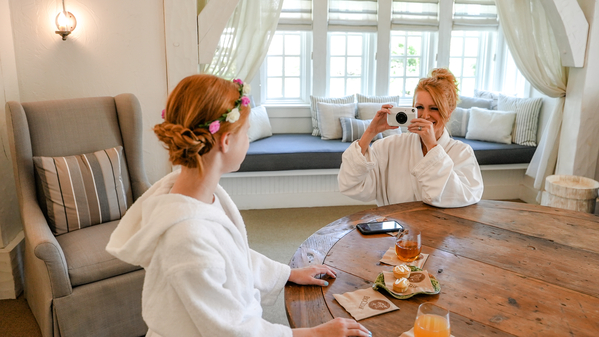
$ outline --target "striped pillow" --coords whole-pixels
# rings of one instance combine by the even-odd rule
[[[318,105],[319,102],[326,103],[337,104],[341,104],[354,103],[355,99],[354,95],[351,95],[343,97],[337,98],[320,97],[314,96],[310,96],[311,104],[311,113],[313,129],[312,136],[321,136],[321,132],[319,128]]]
[[[93,153],[64,157],[33,157],[33,161],[41,181],[45,198],[49,224],[54,234],[59,235],[89,226],[120,219],[125,213],[127,209],[127,201],[122,178],[121,167],[122,145],[114,148],[98,151]]]
[[[352,142],[361,138],[363,134],[368,127],[372,120],[364,120],[345,117],[341,117],[340,120],[342,128],[342,142]],[[381,132],[375,136],[373,140],[381,139],[382,137]]]
[[[511,111],[516,111],[516,118],[513,131],[512,132],[512,142],[520,145],[531,146],[537,146],[537,132],[539,115],[542,104],[542,98],[520,98],[499,94],[498,102],[497,106],[498,110]]]
[[[394,106],[398,106],[400,98],[400,96],[367,96],[359,94],[356,94],[357,102],[360,103],[386,103],[390,102],[394,103]]]

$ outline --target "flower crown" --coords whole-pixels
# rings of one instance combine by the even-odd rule
[[[240,115],[239,108],[243,106],[248,106],[250,103],[250,99],[246,96],[249,92],[249,85],[245,85],[241,79],[235,79],[231,82],[237,83],[239,85],[239,89],[238,89],[240,96],[235,102],[235,105],[233,109],[228,109],[227,112],[222,115],[217,119],[209,122],[197,125],[197,128],[207,128],[212,135],[219,131],[221,122],[225,122],[234,123],[239,119]],[[165,109],[162,112],[162,118],[165,119]]]

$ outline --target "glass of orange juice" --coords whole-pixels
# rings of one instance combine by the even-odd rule
[[[414,337],[450,337],[450,326],[449,311],[443,308],[437,306],[432,303],[425,302],[420,305],[418,311],[414,326]]]
[[[397,236],[395,249],[398,259],[405,262],[411,262],[416,260],[419,256],[421,252],[422,245],[421,240],[421,232],[417,228],[411,227],[405,227],[404,230],[398,233]]]

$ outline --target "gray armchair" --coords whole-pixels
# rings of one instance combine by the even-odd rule
[[[11,101],[6,104],[7,125],[20,209],[25,235],[24,277],[25,283],[25,296],[44,336],[142,336],[148,331],[141,315],[141,295],[144,273],[142,268],[124,263],[106,252],[105,247],[119,220],[107,222],[56,236],[52,233],[42,206],[44,197],[40,179],[34,168],[32,156],[57,157],[84,154],[118,146],[124,147],[121,162],[123,181],[128,207],[150,186],[144,170],[142,154],[142,119],[139,101],[133,94],[122,94],[114,97],[101,97],[22,103]]]

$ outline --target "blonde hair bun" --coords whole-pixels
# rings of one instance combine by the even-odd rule
[[[448,69],[444,68],[435,68],[437,69],[433,69],[431,73],[431,77],[438,81],[444,80],[456,87],[456,91],[458,87],[455,76]]]

